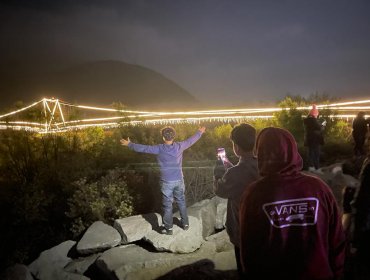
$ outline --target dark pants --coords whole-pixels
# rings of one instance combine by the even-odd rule
[[[320,167],[320,145],[318,144],[316,145],[309,145],[308,148],[308,166],[310,167],[314,167],[315,169],[319,169]]]
[[[361,156],[365,154],[364,149],[364,144],[366,139],[365,135],[353,135],[354,140],[355,144],[354,149],[354,154],[357,156]]]
[[[236,260],[237,268],[239,279],[244,279],[243,274],[243,272],[241,263],[240,252],[240,248],[236,246],[234,246],[235,256]]]

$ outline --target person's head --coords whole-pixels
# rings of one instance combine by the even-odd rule
[[[359,113],[358,111],[357,117],[360,118],[365,118],[365,112],[364,111],[360,111]]]
[[[254,147],[255,143],[256,131],[254,127],[248,124],[242,123],[243,124],[236,125],[232,130],[230,135],[230,139],[232,140],[234,152],[237,156],[239,156],[245,153],[252,151]]]
[[[176,132],[174,128],[170,126],[167,126],[161,129],[161,133],[163,140],[169,142],[169,141],[173,141],[176,135]]]
[[[314,117],[317,118],[319,114],[319,112],[315,104],[314,105],[313,103],[312,108],[309,113],[309,115]]]
[[[276,173],[288,175],[298,172],[303,168],[303,161],[298,151],[297,144],[292,134],[288,131],[282,128],[268,127],[262,130],[258,135],[256,141],[256,154],[258,162],[259,173],[263,176]]]

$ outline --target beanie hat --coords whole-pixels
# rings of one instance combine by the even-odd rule
[[[313,103],[312,108],[309,113],[309,115],[314,116],[316,118],[318,117],[319,113],[319,112],[315,104],[314,105]]]
[[[169,127],[164,127],[161,131],[162,136],[166,141],[170,141],[174,139],[176,134],[175,129],[173,127],[167,126]]]

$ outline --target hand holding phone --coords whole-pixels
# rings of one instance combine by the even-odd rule
[[[217,151],[217,156],[220,161],[221,159],[223,163],[225,168],[227,169],[233,166],[233,165],[228,159],[226,156],[226,152],[224,148],[218,148]]]
[[[222,160],[223,162],[226,158],[226,153],[224,148],[218,148],[217,151],[217,155],[218,159]]]

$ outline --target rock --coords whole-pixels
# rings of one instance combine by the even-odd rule
[[[159,280],[171,280],[175,279],[179,280],[194,279],[226,279],[221,277],[221,273],[215,270],[215,264],[211,260],[207,259],[203,259],[198,261],[191,264],[178,267],[167,273],[167,274],[156,279]]]
[[[231,243],[228,235],[225,229],[222,231],[216,234],[210,236],[205,239],[207,240],[205,241],[214,243],[216,250],[216,252],[222,252],[232,250],[234,249],[234,245]]]
[[[225,228],[226,219],[227,209],[227,199],[221,198],[217,196],[216,196],[212,198],[212,200],[216,207],[216,215],[215,228],[219,230]]]
[[[125,218],[115,220],[114,224],[114,228],[116,228],[121,235],[122,239],[122,243],[125,244],[140,240],[147,234],[154,229],[158,229],[162,222],[161,215],[154,213],[149,213],[151,214],[146,214],[133,216]]]
[[[67,264],[65,268],[63,269],[67,272],[79,274],[83,275],[89,268],[92,264],[93,265],[97,258],[101,256],[101,253],[97,254],[94,254],[83,258],[79,258],[74,260]]]
[[[169,251],[175,253],[188,253],[193,252],[199,248],[202,243],[203,239],[202,234],[202,227],[199,220],[195,217],[189,216],[189,229],[186,231],[174,224],[173,227],[173,235],[169,235],[161,234],[157,231],[153,230],[144,236],[144,240],[148,241],[150,243],[159,251]]]
[[[117,279],[114,272],[117,269],[124,266],[123,271],[130,270],[130,269],[134,271],[143,267],[146,260],[153,258],[152,253],[134,244],[125,245],[113,248],[104,252],[96,261],[97,266],[107,278],[112,279]]]
[[[167,252],[151,252],[133,244],[113,248],[104,252],[100,258],[96,262],[98,268],[102,270],[109,279],[141,280],[154,279],[166,273],[179,266],[187,264],[206,258],[212,258],[216,253],[214,244],[208,243],[201,246],[200,249],[192,253],[186,254],[174,254]]]
[[[216,254],[213,258],[213,260],[215,264],[215,268],[218,270],[237,270],[237,265],[236,263],[235,252],[233,248],[232,250],[228,250],[230,251],[216,253]]]
[[[339,203],[342,199],[342,192],[344,187],[347,186],[357,187],[360,185],[360,181],[352,176],[347,174],[343,174],[342,165],[340,164],[334,164],[328,167],[324,167],[312,172],[303,172],[310,175],[317,176],[328,184],[332,190],[335,197]]]
[[[69,279],[67,278],[54,278],[60,276],[57,276],[63,274],[63,268],[72,260],[67,255],[71,248],[74,246],[76,242],[70,240],[62,243],[52,248],[41,253],[38,259],[31,263],[28,268],[31,272],[36,278],[41,280],[60,279]]]
[[[187,208],[188,216],[192,216],[196,218],[200,221],[202,228],[202,237],[205,238],[211,235],[215,232],[216,217],[216,213],[217,209],[215,203],[214,203],[209,199],[207,199],[200,202],[196,203],[191,206]],[[176,216],[179,216],[178,212]]]
[[[5,271],[4,280],[33,280],[34,278],[32,276],[30,271],[26,265],[20,264],[16,264],[10,267]]]
[[[117,246],[121,241],[121,236],[118,231],[114,228],[106,224],[101,221],[97,221],[92,224],[87,230],[77,245],[77,251],[81,254],[85,255],[86,254],[90,254],[98,252]]]
[[[47,277],[51,277],[49,278],[38,278],[41,280],[45,279],[50,280],[50,279],[55,280],[87,280],[91,279],[83,275],[71,273],[67,272],[62,269],[55,269],[52,274]]]
[[[236,280],[240,279],[237,273],[238,272],[234,270],[230,271],[221,271],[216,269],[214,262],[208,259],[203,259],[194,263],[187,265],[179,267],[156,279],[159,280],[186,280],[190,279],[195,280],[203,280],[207,279],[218,280]]]

